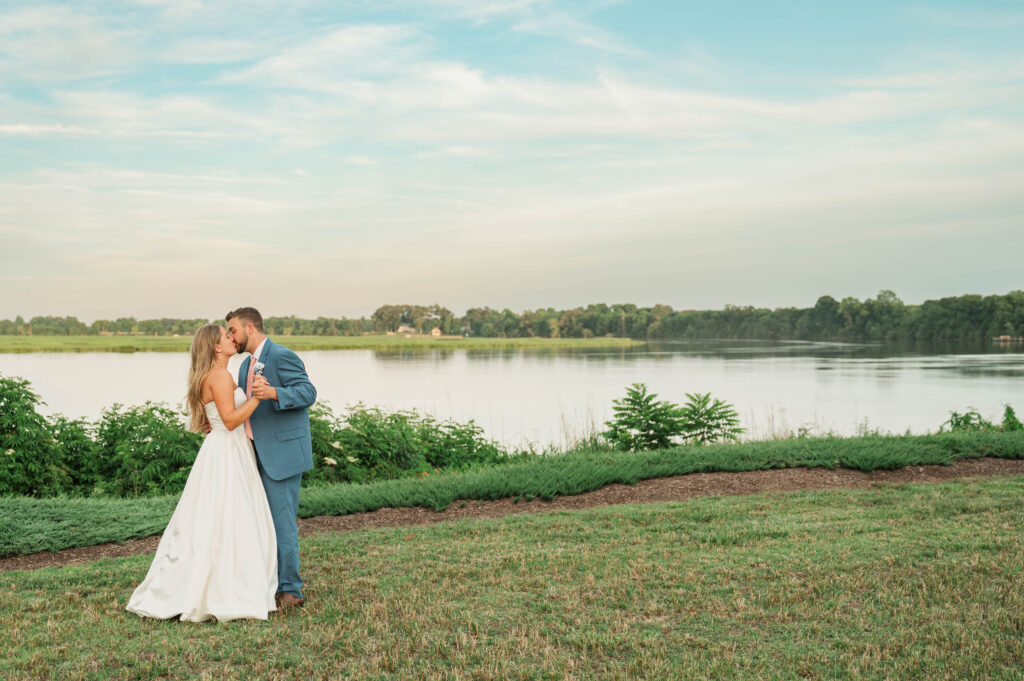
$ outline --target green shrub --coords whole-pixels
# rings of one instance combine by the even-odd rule
[[[96,425],[58,415],[48,420],[36,410],[41,401],[24,379],[0,377],[0,494],[45,497],[67,494],[90,496],[138,497],[181,493],[205,435],[188,432],[184,413],[165,405],[149,403],[134,407],[116,405],[104,411]],[[441,422],[412,410],[389,413],[360,403],[351,408],[342,420],[326,404],[316,404],[309,410],[314,468],[303,477],[303,484],[313,485],[393,479],[445,469],[461,470],[511,461],[510,455],[493,441],[487,440],[476,423]]]
[[[625,398],[613,400],[614,417],[604,424],[609,428],[602,435],[617,448],[628,451],[636,451],[665,448],[673,445],[673,440],[684,432],[684,425],[679,407],[671,402],[655,400],[656,394],[648,393],[646,384],[635,383],[628,387]]]
[[[425,460],[430,467],[437,469],[462,470],[500,463],[508,459],[509,454],[497,444],[484,437],[483,429],[472,420],[464,425],[451,420],[439,422],[428,416],[422,416],[417,424],[418,432]]]
[[[36,409],[42,403],[39,396],[31,390],[29,381],[0,375],[0,495],[23,495],[37,497],[53,496],[68,491],[72,484],[62,464],[59,449],[48,422]]]
[[[71,487],[65,491],[86,495],[93,493],[95,486],[94,460],[97,455],[97,447],[92,435],[92,426],[84,420],[69,419],[62,415],[57,415],[51,419],[51,429],[59,451],[62,464],[62,470]]]
[[[345,426],[336,433],[339,451],[343,456],[355,458],[359,464],[367,470],[369,480],[401,477],[405,472],[427,470],[427,465],[422,450],[417,427],[418,413],[410,411],[385,412],[378,407],[370,407],[360,402],[350,408],[345,418]]]
[[[716,398],[712,403],[710,394],[695,394],[687,393],[688,403],[681,408],[680,412],[685,439],[689,442],[702,445],[723,441],[735,441],[744,430],[739,425],[738,413],[731,405]]]
[[[695,394],[687,393],[688,403],[682,407],[668,401],[658,401],[655,394],[649,393],[644,383],[635,383],[628,387],[626,397],[620,400],[613,400],[615,416],[605,424],[610,429],[601,434],[618,449],[633,451],[661,449],[675,445],[677,438],[692,444],[708,444],[721,441],[735,440],[745,430],[740,428],[737,414],[733,406],[719,399],[712,399],[710,394]]]
[[[1024,431],[1024,424],[1017,418],[1014,410],[1010,405],[1006,405],[1002,422],[1002,430],[1005,432],[1015,432]]]
[[[976,410],[972,409],[962,413],[955,411],[950,411],[950,418],[940,426],[940,431],[947,429],[951,432],[976,432],[984,430],[991,430],[995,428],[993,424],[982,417],[982,415]]]
[[[977,410],[973,409],[964,412],[950,411],[950,418],[940,426],[940,432],[971,432],[992,431],[1015,432],[1024,431],[1024,425],[1017,417],[1013,408],[1006,404],[1001,424],[996,424],[984,418]]]
[[[303,475],[303,485],[345,482],[363,482],[367,480],[367,473],[356,457],[343,451],[343,447],[338,438],[338,433],[342,430],[343,426],[330,407],[323,403],[316,403],[309,409],[310,425],[311,430],[314,468]]]
[[[309,473],[311,481],[337,482],[344,481],[357,482],[395,478],[442,469],[462,470],[505,462],[510,456],[500,446],[484,437],[482,428],[473,422],[462,424],[449,420],[442,422],[413,410],[389,412],[360,403],[350,407],[344,419],[338,419],[327,405],[315,405],[311,411],[311,428],[313,432],[314,470]]]
[[[119,496],[144,496],[179,493],[183,488],[204,436],[187,430],[183,413],[164,405],[147,402],[144,406],[126,407],[116,404],[103,412],[96,429],[96,453],[86,465],[95,480],[95,492]]]

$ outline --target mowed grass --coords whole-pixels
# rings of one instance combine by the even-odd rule
[[[559,339],[542,338],[442,338],[370,335],[366,336],[273,336],[275,341],[296,351],[369,349],[385,351],[440,349],[577,349],[638,347],[645,345],[643,341],[624,338]],[[16,353],[39,352],[186,352],[190,347],[192,336],[20,336],[2,335],[0,339],[0,352]]]
[[[106,560],[87,566],[5,574],[0,592],[0,634],[3,638],[4,678],[15,679],[798,679],[1024,679],[1024,476],[981,481],[709,499],[648,506],[626,506],[304,538],[301,543],[309,602],[304,609],[268,620],[196,624],[145,620],[124,611],[125,602],[148,568],[149,557]]]

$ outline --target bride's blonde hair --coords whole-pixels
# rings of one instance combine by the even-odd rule
[[[219,343],[222,327],[216,324],[208,324],[197,330],[194,335],[191,346],[191,364],[188,377],[188,389],[186,401],[190,416],[189,429],[194,432],[201,432],[207,424],[207,420],[202,395],[204,383],[214,365],[216,352],[215,347]]]

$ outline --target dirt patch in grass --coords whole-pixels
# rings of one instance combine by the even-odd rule
[[[544,512],[555,510],[575,510],[618,504],[639,504],[678,501],[707,496],[725,496],[775,492],[871,487],[884,484],[941,482],[949,480],[1002,475],[1024,475],[1024,460],[980,458],[957,461],[950,465],[913,466],[895,470],[880,470],[868,473],[845,469],[795,468],[734,473],[701,473],[646,480],[634,485],[612,484],[591,492],[573,496],[559,497],[551,501],[504,499],[492,501],[456,501],[447,510],[440,512],[422,508],[387,508],[376,511],[342,516],[322,516],[298,520],[300,536],[374,528],[424,525],[466,518],[496,518],[518,513]],[[154,535],[142,539],[19,556],[0,558],[0,572],[82,564],[100,559],[154,553],[161,535]]]

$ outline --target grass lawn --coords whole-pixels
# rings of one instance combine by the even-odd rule
[[[144,620],[123,610],[128,597],[148,569],[149,557],[106,560],[86,566],[4,574],[0,595],[3,677],[9,679],[634,679],[1024,679],[1024,476],[972,482],[896,486],[862,490],[701,499],[685,503],[616,507],[304,538],[301,544],[309,603],[305,609],[259,622],[189,624]]]
[[[389,351],[427,349],[495,349],[514,348],[563,349],[643,347],[645,342],[624,338],[561,339],[537,338],[440,338],[371,335],[367,336],[273,336],[275,341],[296,351],[366,349]],[[183,352],[189,349],[192,337],[148,336],[16,336],[0,335],[0,352],[20,353],[29,352],[118,352],[127,353],[153,351],[164,352]]]

